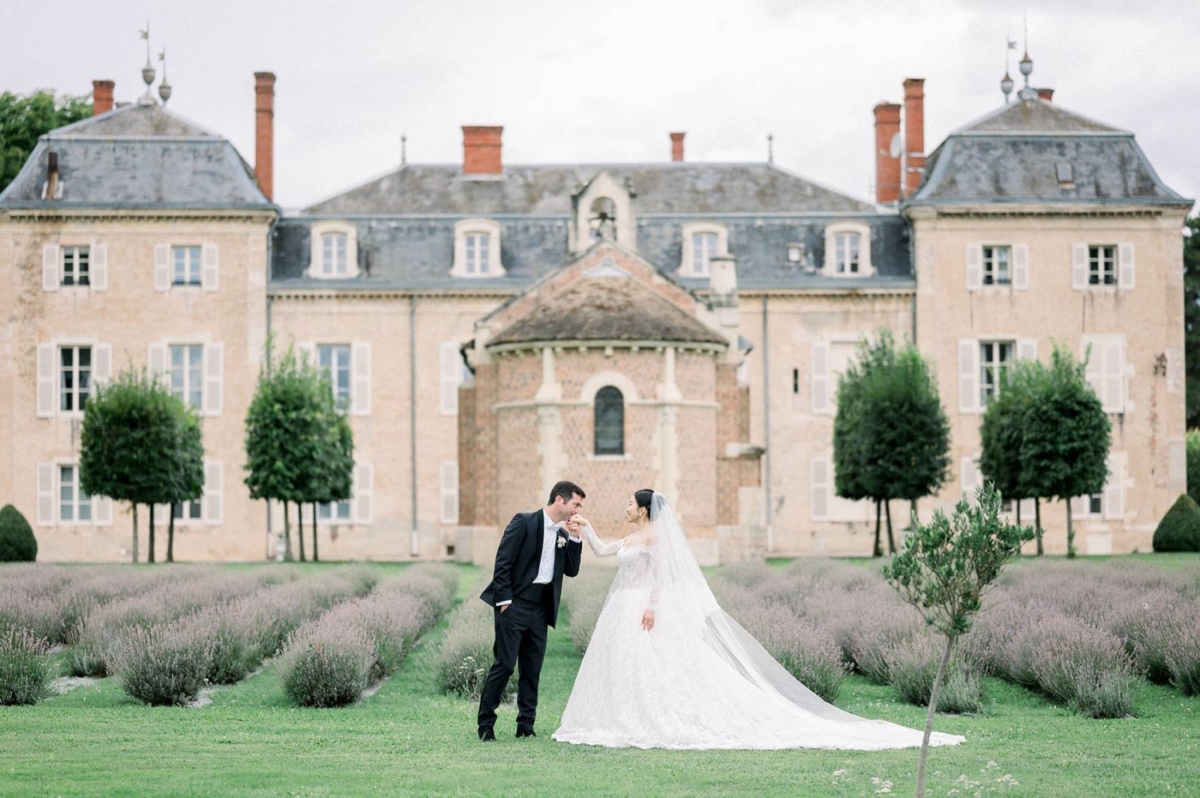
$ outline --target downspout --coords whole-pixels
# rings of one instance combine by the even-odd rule
[[[269,225],[266,250],[267,287],[266,294],[266,347],[265,356],[268,369],[270,368],[272,360],[272,330],[273,298],[270,292],[270,288],[273,259],[273,240],[276,226],[279,217],[278,213],[271,221]],[[266,538],[265,543],[266,549],[265,556],[268,561],[273,559],[272,545],[273,529],[271,506],[270,499],[266,499]]]
[[[772,455],[770,410],[769,348],[768,315],[768,297],[765,292],[762,297],[762,335],[763,357],[763,406],[765,457],[764,470],[766,512],[765,519],[767,538],[767,553],[773,552],[772,509],[772,476],[771,459]]]
[[[410,295],[409,320],[410,348],[410,459],[411,491],[411,556],[416,559],[419,555],[417,466],[417,419],[416,406],[417,402],[416,383],[416,297],[415,293]]]

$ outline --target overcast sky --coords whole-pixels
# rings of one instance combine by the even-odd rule
[[[4,31],[0,40],[0,90],[90,93],[92,78],[115,79],[117,100],[137,99],[146,49],[137,32],[150,20],[154,52],[166,45],[173,111],[231,139],[249,162],[254,158],[253,71],[268,70],[277,74],[275,176],[276,200],[286,207],[304,207],[397,167],[404,132],[411,163],[459,163],[462,124],[503,124],[506,163],[669,161],[669,130],[686,130],[686,158],[695,161],[764,161],[767,133],[774,133],[776,165],[860,198],[870,198],[873,163],[872,108],[879,100],[901,101],[904,77],[926,78],[926,148],[931,151],[948,132],[1000,106],[1006,35],[1022,40],[1022,13],[1028,8],[1029,50],[1035,64],[1032,84],[1056,88],[1055,102],[1093,118],[1132,131],[1167,185],[1190,198],[1200,194],[1197,130],[1200,110],[1200,0],[1030,0],[937,0],[874,2],[863,0],[631,0],[539,0],[264,2],[257,0],[190,2],[5,0]]]

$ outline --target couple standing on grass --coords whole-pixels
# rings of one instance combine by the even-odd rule
[[[632,493],[624,514],[633,531],[621,540],[603,544],[582,514],[585,493],[579,486],[563,480],[552,488],[546,508],[516,515],[506,527],[497,552],[493,579],[480,597],[495,609],[495,660],[482,690],[477,729],[481,741],[495,740],[496,709],[513,670],[519,666],[517,737],[533,737],[540,675],[549,627],[556,624],[563,577],[579,574],[584,538],[597,556],[617,556],[619,567],[580,668],[554,740],[610,747],[693,749],[752,749],[819,748],[870,750],[921,746],[923,732],[887,722],[863,719],[828,704],[801,684],[719,606],[666,499],[648,488]],[[963,737],[934,733],[931,745],[962,743]]]

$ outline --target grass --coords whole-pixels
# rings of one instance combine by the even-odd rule
[[[0,707],[0,795],[326,795],[415,794],[520,795],[641,794],[870,795],[889,785],[895,795],[913,791],[916,750],[873,752],[806,751],[756,752],[691,752],[608,750],[559,744],[551,741],[579,665],[565,628],[552,632],[542,677],[537,740],[514,740],[515,708],[501,708],[497,743],[484,745],[474,739],[475,704],[436,694],[430,684],[429,664],[442,628],[428,634],[401,668],[375,695],[346,709],[296,709],[287,700],[271,667],[239,684],[215,692],[211,705],[199,709],[146,707],[125,695],[115,679],[106,679],[31,707]],[[1191,775],[1200,752],[1200,698],[1187,698],[1170,689],[1139,682],[1139,718],[1097,721],[1080,716],[1032,693],[997,680],[988,680],[984,708],[980,715],[938,718],[938,730],[967,735],[967,744],[931,751],[929,794],[1068,796],[1198,794],[1200,785]],[[925,711],[898,701],[890,690],[854,675],[845,681],[837,705],[855,713],[920,727]],[[464,569],[460,597],[471,600],[479,569]],[[998,781],[1007,775],[1018,784]]]

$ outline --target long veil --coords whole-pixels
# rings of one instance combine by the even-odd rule
[[[671,605],[678,616],[692,619],[699,636],[740,674],[760,688],[777,693],[804,711],[828,720],[877,724],[881,722],[858,717],[827,703],[797,680],[765,650],[758,641],[721,609],[701,570],[683,531],[665,497],[655,492],[651,500],[650,517],[654,532],[652,547],[653,563],[653,595],[656,606]]]

